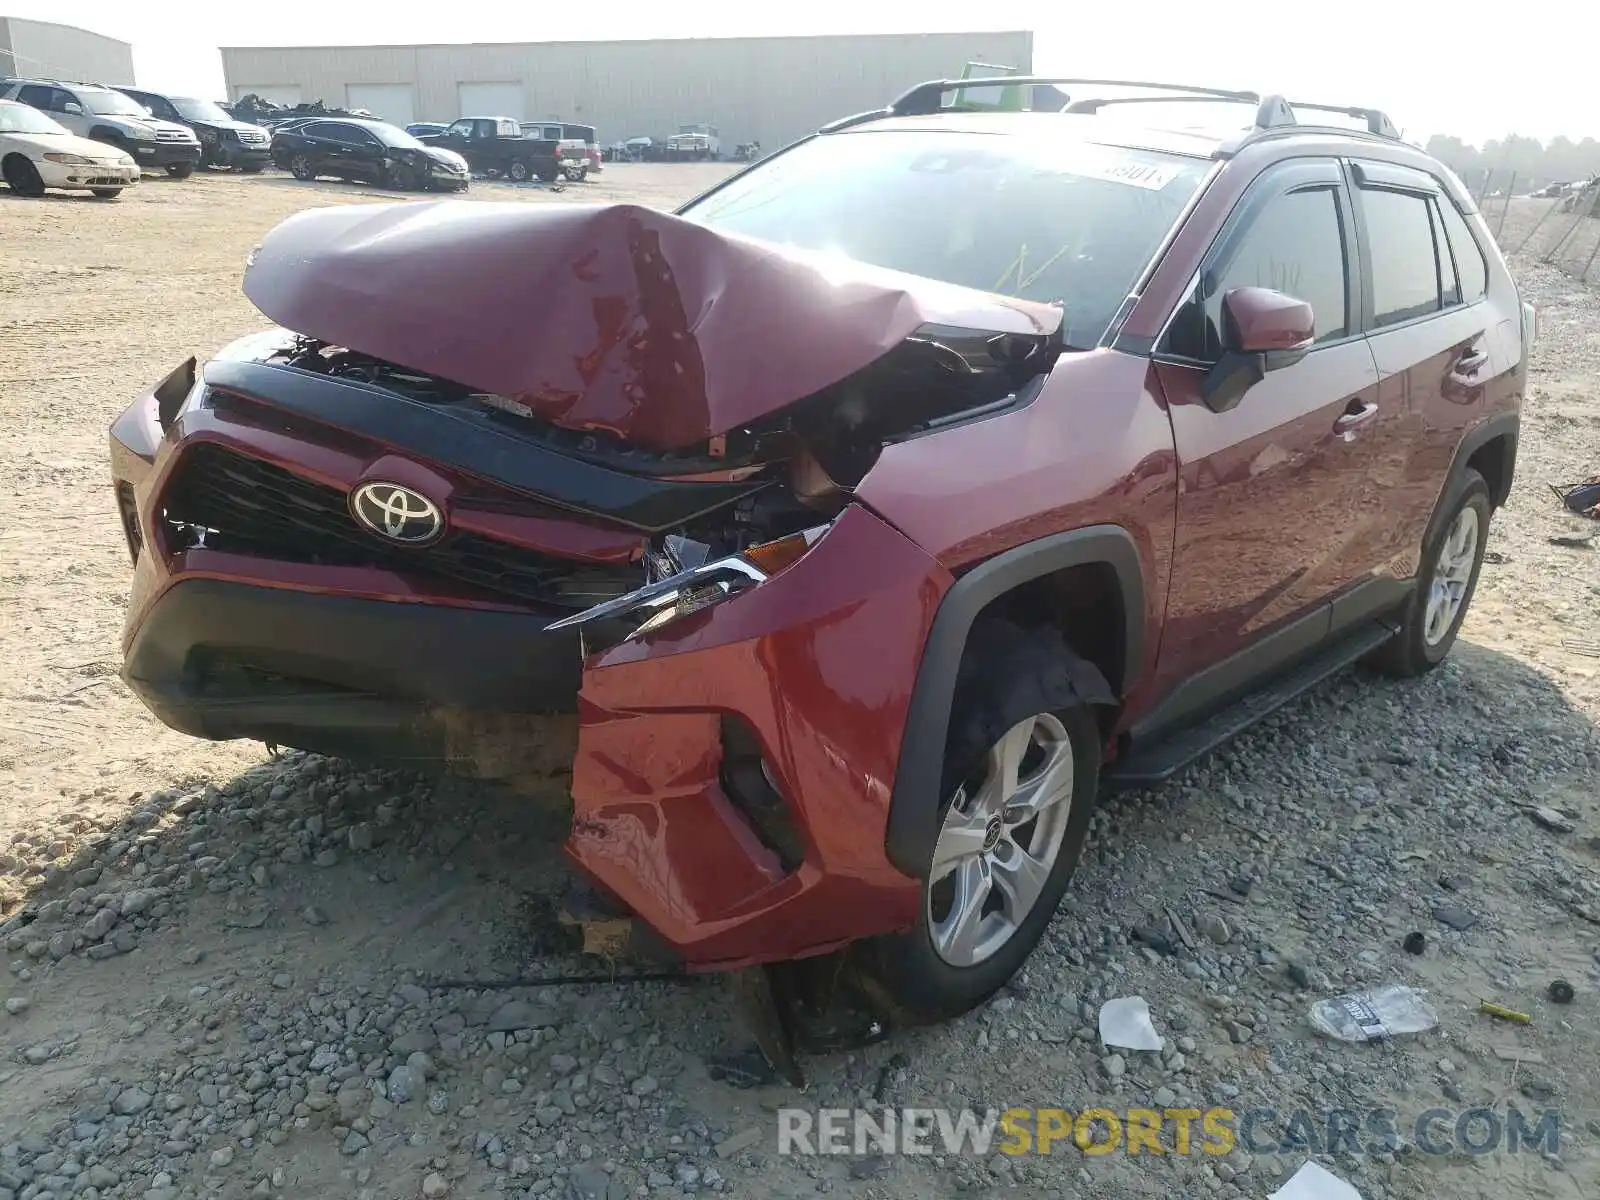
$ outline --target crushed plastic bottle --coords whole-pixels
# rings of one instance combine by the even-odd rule
[[[1345,995],[1320,1001],[1313,1005],[1309,1015],[1314,1026],[1326,1035],[1347,1042],[1360,1043],[1382,1041],[1395,1035],[1425,1032],[1438,1024],[1438,1015],[1424,999],[1422,990],[1399,984],[1391,984],[1370,991]]]

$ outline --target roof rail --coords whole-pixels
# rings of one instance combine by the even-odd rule
[[[995,76],[955,80],[946,79],[926,81],[909,89],[891,103],[885,115],[902,116],[934,115],[948,108],[943,102],[946,93],[989,87],[1055,87],[1062,85],[1101,87],[1127,87],[1148,89],[1183,96],[1212,98],[1255,103],[1261,99],[1257,93],[1227,91],[1206,87],[1156,82],[1063,77],[1025,76]]]
[[[1057,77],[1007,75],[953,80],[929,80],[905,91],[887,107],[841,118],[821,127],[823,134],[890,117],[935,115],[947,111],[964,111],[961,104],[945,105],[946,94],[987,87],[1027,88],[1035,110],[1093,115],[1106,106],[1153,103],[1231,103],[1252,105],[1255,109],[1251,130],[1231,149],[1236,150],[1253,136],[1271,133],[1281,135],[1294,128],[1317,129],[1325,127],[1300,122],[1295,111],[1300,109],[1348,116],[1365,122],[1365,132],[1374,137],[1400,141],[1400,132],[1387,115],[1378,109],[1287,100],[1280,95],[1160,82]],[[1059,85],[1144,89],[1157,95],[1073,98],[1059,89]],[[1047,99],[1055,108],[1039,109],[1040,99]]]
[[[1376,136],[1400,140],[1400,132],[1386,114],[1376,108],[1337,106],[1300,101],[1283,101],[1291,111],[1301,109],[1338,114],[1365,121],[1368,132]],[[1282,97],[1270,97],[1278,100],[1282,101]]]

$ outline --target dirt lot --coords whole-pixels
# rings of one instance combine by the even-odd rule
[[[535,801],[241,744],[202,744],[163,729],[115,676],[128,567],[105,467],[106,425],[128,399],[183,360],[264,323],[238,290],[244,257],[263,231],[302,207],[389,198],[359,187],[216,176],[146,182],[119,202],[0,200],[0,795],[0,1197],[394,1196],[877,1195],[1266,1196],[1311,1153],[1373,1200],[1382,1197],[1593,1197],[1600,1182],[1600,800],[1600,559],[1591,524],[1561,514],[1546,487],[1600,470],[1600,298],[1545,266],[1517,265],[1542,324],[1516,489],[1496,521],[1477,602],[1451,662],[1424,681],[1397,686],[1358,673],[1339,679],[1164,789],[1107,802],[1069,901],[1024,977],[981,1013],[853,1054],[813,1062],[809,1093],[734,1089],[709,1078],[704,1056],[733,1037],[727,1004],[714,983],[479,992],[426,986],[451,977],[490,980],[575,965],[544,940],[560,828]],[[1049,1157],[778,1158],[774,1107],[872,1104],[1272,1109],[1252,1143],[1226,1155],[1087,1155],[1063,1143]],[[1404,1142],[1425,1109],[1457,1113],[1480,1105],[1497,1121],[1559,1109],[1560,1148],[1480,1155],[1298,1142],[1283,1130],[1288,1115],[1392,1108]],[[1428,988],[1439,1028],[1374,1049],[1319,1039],[1303,1016],[1315,998],[1393,980]],[[473,199],[677,202],[715,179],[719,167],[631,166],[562,193],[475,184]],[[1098,1004],[1130,993],[1147,997],[1166,1050],[1111,1055],[1094,1040]],[[1198,936],[1165,952],[1128,940],[1171,910]],[[1476,1011],[1482,997],[1532,1014],[1530,1026],[1500,1023]],[[1558,833],[1529,816],[1534,805],[1564,811],[1575,828]],[[1577,990],[1570,1007],[1545,999],[1558,976]],[[1412,930],[1427,936],[1421,958],[1399,948]]]

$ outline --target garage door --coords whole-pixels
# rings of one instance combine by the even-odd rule
[[[302,97],[301,88],[297,85],[242,85],[235,88],[235,100],[240,99],[249,94],[254,94],[271,103],[292,107],[301,103]]]
[[[413,85],[408,84],[348,84],[346,88],[346,106],[352,109],[365,109],[374,114],[377,118],[402,127],[416,120]]]
[[[463,82],[458,84],[459,117],[489,116],[506,117],[521,121],[525,115],[525,90],[520,82]]]

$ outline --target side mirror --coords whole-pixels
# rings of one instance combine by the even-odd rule
[[[63,111],[68,114],[75,115],[83,115],[83,109],[81,105],[74,101],[67,101],[63,103]]]
[[[1311,350],[1315,335],[1315,318],[1310,304],[1269,288],[1245,287],[1230,290],[1222,297],[1224,354],[1208,373],[1201,390],[1204,401],[1215,412],[1226,412],[1237,406],[1243,395],[1269,372],[1296,364]]]

